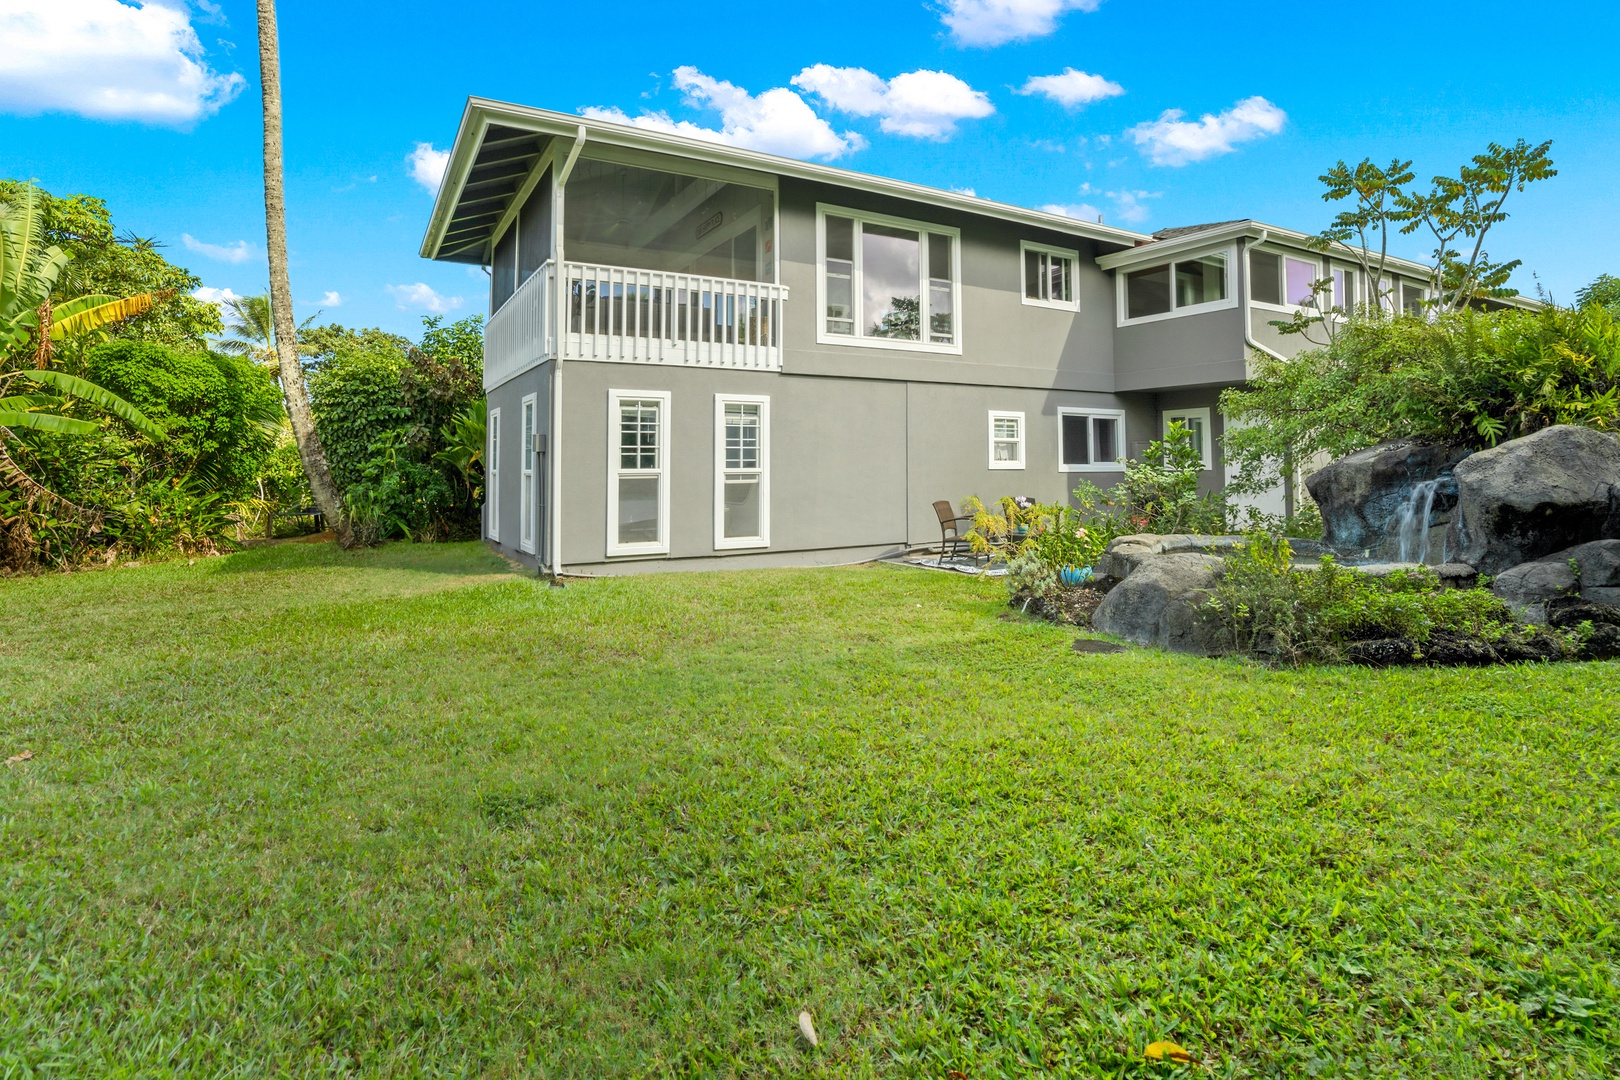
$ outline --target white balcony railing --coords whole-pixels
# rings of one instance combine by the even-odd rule
[[[559,334],[564,359],[776,370],[781,369],[781,320],[787,296],[787,287],[773,284],[617,267],[565,263],[559,297],[564,314]]]
[[[551,358],[552,344],[550,340],[551,284],[555,279],[553,263],[548,261],[535,271],[499,309],[490,316],[485,328],[485,364],[484,385],[486,390],[493,389],[514,376]]]
[[[781,325],[788,289],[775,284],[566,262],[559,278],[549,261],[527,279],[487,322],[485,337],[485,387],[489,390],[556,355],[560,347],[563,359],[772,370],[781,369]]]

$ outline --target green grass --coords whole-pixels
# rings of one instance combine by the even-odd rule
[[[1167,1075],[1187,1068],[1143,1063],[1150,1040],[1182,1042],[1213,1076],[1611,1076],[1620,1065],[1620,664],[1425,671],[1280,670],[1148,653],[1076,656],[1063,629],[1006,618],[998,584],[892,568],[648,576],[547,588],[472,546],[395,546],[361,555],[297,545],[213,560],[0,583],[0,757],[31,748],[34,760],[0,770],[0,1075],[919,1076]],[[800,1007],[813,1011],[824,1044],[811,1052],[793,1034]]]

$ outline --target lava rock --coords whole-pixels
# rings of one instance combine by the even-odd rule
[[[1410,639],[1397,637],[1368,639],[1352,642],[1345,648],[1345,657],[1348,662],[1363,666],[1380,668],[1384,667],[1407,666],[1421,663],[1418,644]]]
[[[1620,539],[1594,541],[1565,549],[1539,559],[1512,567],[1496,577],[1491,589],[1508,604],[1523,621],[1547,622],[1550,602],[1556,599],[1577,597],[1592,605],[1620,605]]]
[[[1585,660],[1600,660],[1620,658],[1620,626],[1608,624],[1598,624],[1593,627],[1592,635],[1583,643],[1578,658]]]
[[[1573,546],[1605,538],[1607,532],[1620,528],[1620,437],[1584,427],[1557,425],[1474,454],[1459,462],[1454,470],[1459,495],[1447,547],[1482,573],[1495,574]]]
[[[1204,604],[1225,568],[1222,559],[1204,553],[1141,554],[1123,581],[1111,590],[1091,618],[1093,628],[1137,644],[1156,646],[1173,651],[1205,656],[1222,655],[1230,651],[1216,622],[1199,617],[1198,608]]]
[[[1305,482],[1323,517],[1325,543],[1343,551],[1375,551],[1392,558],[1397,552],[1386,550],[1396,531],[1397,521],[1415,485],[1447,475],[1470,453],[1465,448],[1414,440],[1396,440],[1342,457],[1307,477]],[[1455,495],[1448,487],[1438,490],[1434,509],[1444,514],[1455,502]]]
[[[1561,597],[1548,602],[1546,606],[1546,624],[1553,627],[1568,628],[1577,626],[1583,622],[1590,622],[1596,625],[1608,625],[1620,628],[1620,606],[1596,603],[1577,597]]]
[[[1521,639],[1507,639],[1497,643],[1494,648],[1499,660],[1506,663],[1521,662],[1551,662],[1566,659],[1566,653],[1563,645],[1558,639],[1544,632],[1538,632]]]

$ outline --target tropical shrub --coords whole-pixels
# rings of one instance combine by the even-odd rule
[[[1191,431],[1178,422],[1171,422],[1163,440],[1151,442],[1140,459],[1123,460],[1124,478],[1120,484],[1106,491],[1087,481],[1080,482],[1074,495],[1088,526],[1122,535],[1132,533],[1221,533],[1225,527],[1226,508],[1222,496],[1216,493],[1199,494],[1198,488],[1203,469],[1203,454],[1193,441]]]
[[[1224,559],[1225,571],[1201,614],[1217,623],[1229,637],[1234,652],[1261,655],[1286,663],[1339,661],[1354,642],[1382,638],[1403,638],[1423,646],[1440,636],[1498,645],[1532,636],[1534,632],[1517,625],[1505,604],[1486,588],[1446,589],[1432,569],[1420,568],[1374,577],[1340,565],[1330,556],[1323,556],[1314,568],[1296,567],[1288,540],[1277,534],[1256,533]]]
[[[1577,310],[1548,306],[1538,310],[1467,311],[1442,315],[1355,318],[1338,330],[1330,343],[1284,361],[1257,353],[1250,384],[1223,392],[1220,407],[1230,420],[1223,444],[1227,459],[1237,473],[1231,490],[1258,493],[1275,485],[1288,464],[1318,456],[1338,457],[1392,438],[1428,438],[1481,449],[1553,424],[1577,424],[1620,431],[1620,324],[1615,310],[1593,302]]]
[[[154,449],[166,478],[232,499],[249,495],[276,442],[283,415],[280,394],[265,370],[246,358],[207,352],[186,352],[151,342],[120,340],[97,346],[88,354],[87,371],[92,380],[124,397],[166,430],[166,439]]]

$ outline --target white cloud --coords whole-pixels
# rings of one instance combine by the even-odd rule
[[[184,6],[148,2],[138,7],[109,0],[4,0],[0,10],[0,109],[25,114],[64,112],[102,120],[133,120],[153,124],[184,127],[215,113],[240,92],[246,82],[241,74],[216,72],[205,62],[203,49]]]
[[[1088,182],[1082,184],[1078,191],[1079,196],[1104,195],[1113,203],[1112,211],[1106,212],[1091,202],[1072,204],[1048,204],[1040,207],[1042,211],[1091,222],[1102,221],[1120,221],[1133,224],[1146,220],[1150,214],[1149,208],[1142,204],[1144,200],[1157,198],[1163,193],[1127,190],[1099,192]]]
[[[244,239],[228,245],[219,245],[207,243],[199,240],[187,233],[182,233],[182,242],[186,249],[216,260],[237,264],[245,262],[256,254],[256,248]]]
[[[459,308],[463,302],[462,297],[444,297],[427,284],[418,282],[414,284],[402,285],[388,285],[387,290],[395,299],[397,306],[402,309],[416,308],[433,313],[445,313]]]
[[[1280,133],[1286,124],[1287,114],[1263,97],[1255,96],[1237,102],[1232,108],[1217,114],[1205,114],[1197,122],[1183,120],[1184,112],[1178,109],[1167,110],[1156,121],[1139,123],[1128,132],[1154,165],[1179,166],[1231,152],[1241,143]]]
[[[431,193],[437,193],[447,169],[450,151],[437,149],[429,142],[418,142],[405,159],[408,173],[419,183]]]
[[[1022,95],[1041,95],[1066,107],[1072,108],[1124,94],[1125,90],[1122,86],[1099,75],[1089,74],[1067,66],[1061,74],[1030,77],[1017,92]]]
[[[864,68],[840,68],[818,63],[794,76],[791,83],[818,96],[832,108],[858,116],[880,116],[880,127],[886,133],[943,140],[954,133],[959,120],[981,118],[995,113],[987,95],[957,77],[944,72],[924,69],[900,74],[887,81]]]
[[[943,21],[959,44],[971,46],[996,46],[1012,41],[1044,36],[1053,32],[1061,15],[1071,10],[1096,11],[1102,0],[947,0]]]
[[[858,133],[846,132],[841,136],[796,93],[786,87],[772,88],[756,96],[728,82],[715,79],[690,66],[681,66],[673,72],[674,85],[684,92],[688,106],[713,108],[721,114],[721,127],[717,130],[688,121],[676,121],[664,112],[646,112],[632,118],[618,108],[586,107],[580,111],[586,117],[798,158],[836,158],[865,147],[865,140]]]
[[[243,298],[228,287],[222,289],[204,286],[198,288],[191,294],[193,298],[205,303],[213,304],[220,309],[223,318],[227,302]]]
[[[1087,222],[1097,222],[1103,219],[1103,211],[1088,202],[1079,204],[1048,204],[1038,207],[1042,212],[1068,217]]]
[[[335,307],[339,306],[343,303],[343,299],[337,291],[328,290],[324,294],[320,302],[320,304],[326,307]]]
[[[965,187],[958,187],[951,189],[959,194],[969,197],[977,197],[976,189],[971,186]]]

